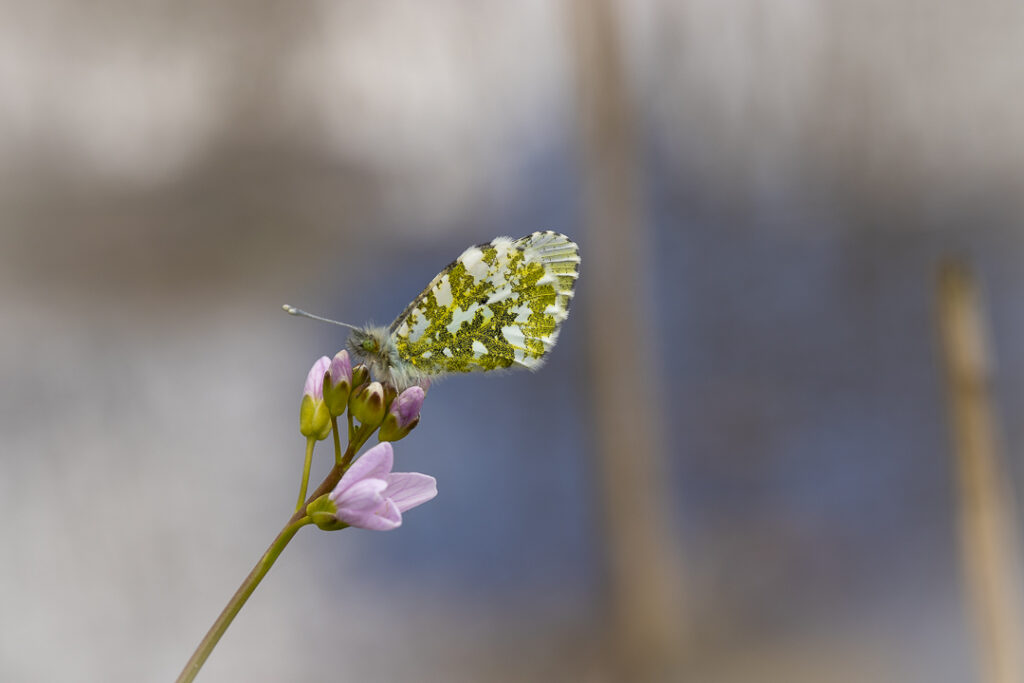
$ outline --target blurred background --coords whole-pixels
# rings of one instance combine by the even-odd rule
[[[986,297],[1009,490],[1020,490],[1024,400],[1024,6],[1011,0],[825,3],[802,0],[559,2],[264,2],[4,2],[0,3],[0,657],[1,680],[170,681],[290,513],[304,455],[296,417],[304,378],[314,359],[342,348],[345,330],[284,316],[283,302],[353,323],[388,323],[439,269],[470,244],[552,228],[575,237],[583,258],[574,311],[542,372],[451,378],[431,388],[418,430],[396,447],[396,469],[432,473],[441,493],[393,532],[300,533],[214,652],[199,680],[535,681],[656,679],[714,682],[985,682],[958,559],[956,485],[934,300],[937,262],[946,253],[968,256]],[[649,644],[658,671],[633,671]],[[330,448],[319,449],[313,478],[326,474]]]

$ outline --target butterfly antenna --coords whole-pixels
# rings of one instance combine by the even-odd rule
[[[315,320],[349,328],[355,330],[360,329],[355,326],[316,315],[307,312],[290,305],[285,304],[282,309],[293,316],[303,317]]]

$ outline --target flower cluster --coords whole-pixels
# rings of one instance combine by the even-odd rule
[[[417,426],[426,391],[423,386],[412,386],[399,393],[391,385],[372,380],[366,367],[361,364],[353,367],[347,351],[341,350],[332,360],[324,356],[316,361],[308,374],[300,408],[300,432],[307,437],[307,458],[299,501],[300,510],[305,496],[312,445],[335,432],[336,467],[341,476],[332,491],[315,499],[306,506],[306,514],[320,529],[335,530],[350,526],[374,530],[391,530],[401,525],[403,512],[436,497],[436,482],[432,476],[416,473],[392,473],[393,449],[390,443],[402,439]],[[348,448],[341,453],[338,419],[348,411]],[[365,452],[358,460],[352,461],[358,451],[375,431],[381,443]]]

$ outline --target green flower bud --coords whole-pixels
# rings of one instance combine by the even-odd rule
[[[386,410],[384,389],[380,382],[373,382],[360,388],[351,395],[349,403],[349,408],[353,417],[359,420],[362,425],[374,428],[381,424],[384,418]]]
[[[388,409],[398,395],[398,390],[391,384],[387,382],[383,383],[384,393],[384,401],[385,409]]]
[[[368,382],[370,378],[370,374],[369,370],[365,364],[360,363],[352,368],[352,387],[357,388]]]
[[[307,394],[303,396],[300,408],[300,432],[304,436],[321,440],[326,439],[331,431],[331,416],[324,401],[316,399]]]

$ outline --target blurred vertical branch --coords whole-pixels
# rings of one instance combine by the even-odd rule
[[[610,564],[612,663],[618,670],[617,680],[677,680],[682,646],[681,577],[675,537],[670,532],[670,507],[662,472],[664,446],[659,379],[652,365],[654,357],[641,266],[650,243],[641,203],[642,194],[633,118],[612,0],[573,0],[568,7],[575,53],[584,213],[588,231],[583,268],[586,273],[588,334],[597,437],[604,489],[605,538]]]
[[[967,265],[959,262],[947,262],[940,269],[938,287],[939,320],[953,432],[959,506],[960,547],[968,600],[974,621],[987,682],[996,683],[1019,683],[1024,680],[1024,663],[1021,649],[1024,644],[1024,622],[1022,616],[1020,558],[1015,514],[1008,474],[1003,463],[991,388],[992,365],[986,337],[979,293]]]

